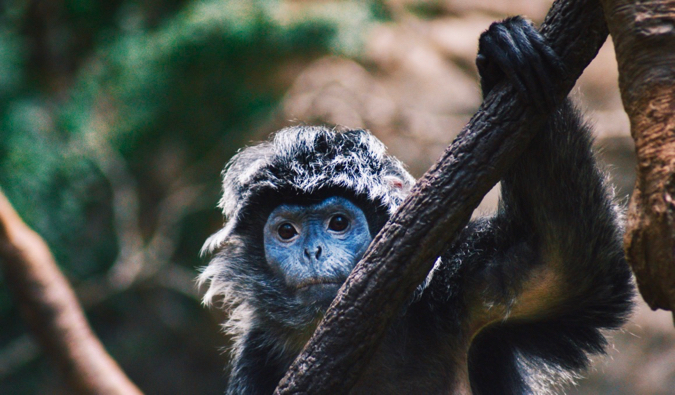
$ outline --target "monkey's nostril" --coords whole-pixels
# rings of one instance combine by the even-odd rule
[[[320,258],[322,252],[322,248],[319,246],[318,246],[315,254],[315,258],[318,259]]]

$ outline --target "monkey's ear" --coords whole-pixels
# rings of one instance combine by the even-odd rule
[[[395,174],[387,174],[382,178],[388,190],[386,194],[389,198],[388,210],[390,215],[394,213],[398,207],[409,194],[415,182],[413,178],[407,179]]]
[[[385,182],[390,186],[388,187],[395,190],[397,189],[401,191],[405,188],[410,189],[410,186],[401,178],[397,176],[393,175],[387,175],[383,177]]]

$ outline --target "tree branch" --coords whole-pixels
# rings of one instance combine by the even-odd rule
[[[58,268],[50,251],[43,239],[23,222],[2,192],[0,192],[0,258],[6,282],[16,300],[22,315],[38,341],[55,363],[70,386],[79,394],[141,394],[140,390],[132,383],[106,351],[93,333],[88,323],[72,289]]]
[[[637,182],[630,202],[626,232],[624,242],[627,258],[634,271],[641,294],[653,310],[659,308],[675,311],[675,94],[675,2],[671,0],[647,0],[638,2],[627,0],[602,0],[607,22],[614,41],[619,70],[619,83],[624,107],[630,119],[632,135],[635,141],[637,158]]]
[[[321,324],[278,386],[276,394],[345,394],[353,387],[396,315],[428,273],[437,257],[467,223],[471,214],[482,198],[500,179],[506,170],[520,155],[536,132],[545,124],[548,114],[536,113],[533,107],[519,99],[511,86],[504,85],[494,89],[478,111],[437,163],[419,180],[408,198],[373,241],[367,253],[344,284]],[[599,3],[591,0],[559,1],[554,3],[540,30],[563,61],[569,74],[561,77],[554,93],[560,101],[566,96],[583,70],[594,57],[608,35]]]

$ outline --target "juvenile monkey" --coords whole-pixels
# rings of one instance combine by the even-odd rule
[[[602,352],[606,341],[600,330],[620,327],[629,312],[634,288],[623,254],[616,207],[591,153],[591,132],[568,100],[563,102],[501,181],[502,195],[497,214],[470,222],[448,250],[441,255],[430,274],[390,330],[351,393],[356,394],[449,394],[468,387],[475,394],[545,393],[550,384],[564,381],[589,364],[588,355]],[[220,296],[233,311],[226,328],[235,340],[227,394],[270,394],[311,335],[319,319],[375,235],[406,196],[414,181],[398,160],[388,155],[381,143],[366,130],[336,131],[328,128],[299,126],[278,131],[271,140],[245,149],[231,160],[224,174],[222,208],[229,222],[206,242],[205,250],[213,255],[199,280],[210,284],[204,301]],[[559,59],[535,28],[518,16],[493,25],[481,37],[477,61],[484,96],[501,80],[511,79],[521,94],[541,107],[551,106],[551,86],[561,68]]]

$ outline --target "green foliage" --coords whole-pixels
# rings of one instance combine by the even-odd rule
[[[321,2],[316,4],[278,1],[160,1],[143,4],[133,1],[93,2],[78,0],[51,3],[14,0],[0,5],[0,185],[24,219],[47,240],[66,274],[77,283],[105,274],[119,254],[113,199],[120,185],[113,175],[122,175],[123,184],[139,198],[139,224],[144,243],[152,237],[162,219],[161,208],[171,192],[184,185],[199,185],[202,205],[194,205],[171,223],[178,235],[168,258],[191,271],[201,264],[197,255],[202,241],[220,224],[218,214],[213,210],[219,190],[219,172],[231,155],[273,120],[279,101],[292,81],[287,70],[327,54],[355,57],[360,53],[362,36],[381,16],[376,2]],[[176,296],[159,299],[146,296],[153,292],[133,286],[113,301],[106,301],[89,311],[95,328],[123,362],[132,360],[123,352],[143,349],[145,364],[155,360],[157,372],[173,369],[180,347],[165,347],[168,339],[194,345],[189,355],[216,362],[208,369],[201,369],[185,380],[184,387],[205,388],[207,383],[220,383],[223,362],[213,342],[208,345],[184,338],[213,332],[213,322],[176,334],[175,327],[153,323],[152,331],[169,331],[159,335],[144,331],[144,326],[177,303],[182,306],[171,320],[205,321],[206,314],[193,298],[176,302]],[[46,370],[22,365],[5,381],[0,375],[0,393],[34,393]],[[0,350],[25,330],[0,280]],[[174,379],[158,380],[152,371],[131,374],[145,388],[150,393],[160,393],[175,384]],[[132,309],[118,300],[140,300],[141,306]],[[212,392],[221,394],[223,385],[210,387]],[[181,393],[180,385],[169,392]],[[146,369],[129,362],[133,369]]]

